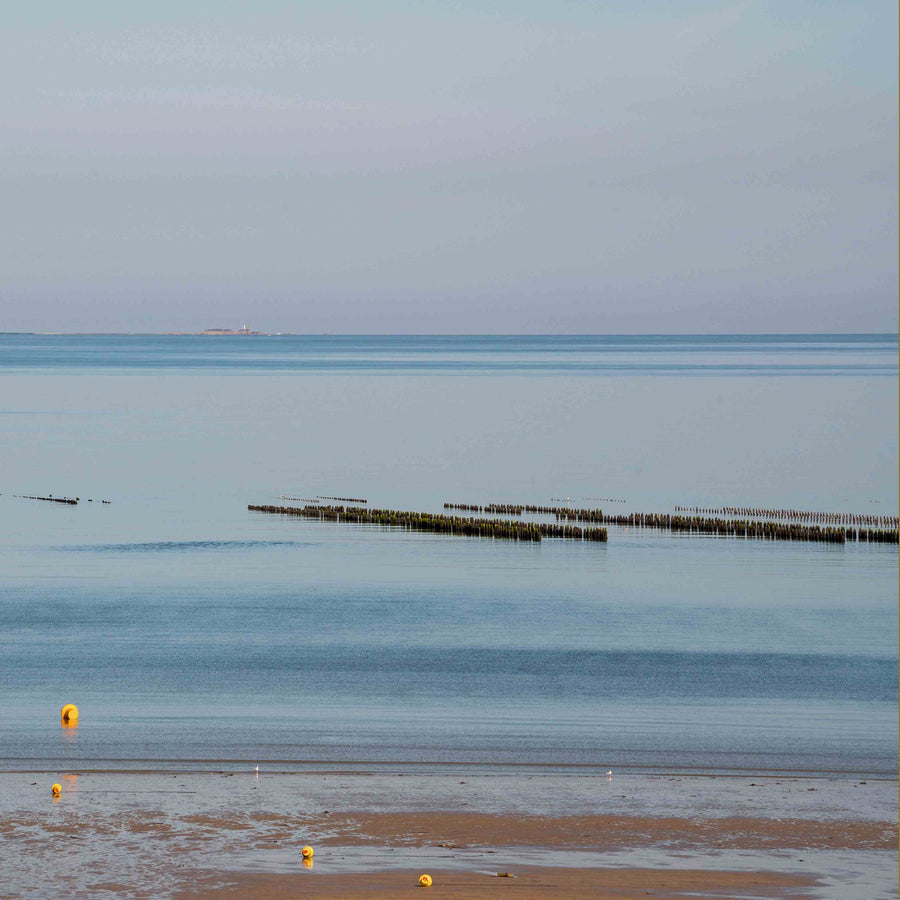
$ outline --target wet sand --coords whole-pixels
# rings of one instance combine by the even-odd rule
[[[484,873],[434,872],[434,884],[425,892],[416,881],[415,873],[378,872],[373,874],[333,876],[327,880],[280,875],[240,876],[228,887],[192,890],[177,894],[178,900],[204,900],[211,897],[284,900],[297,897],[314,897],[350,900],[380,900],[384,898],[409,898],[436,897],[469,900],[507,897],[511,900],[527,900],[531,898],[568,898],[572,900],[633,900],[651,895],[659,900],[693,897],[809,898],[815,883],[813,879],[764,873],[712,873],[700,871],[674,872],[646,869],[588,869],[523,867],[510,877]]]
[[[318,827],[327,835],[315,842],[319,850],[311,866],[304,866],[290,830],[272,839],[275,845],[288,842],[285,854],[270,853],[269,868],[292,868],[290,873],[257,872],[197,873],[197,886],[176,895],[181,900],[221,897],[272,898],[317,897],[365,900],[386,897],[422,897],[418,874],[428,872],[434,880],[429,895],[466,900],[489,897],[532,898],[568,897],[576,900],[626,898],[742,897],[805,898],[830,895],[831,885],[801,864],[812,851],[891,851],[896,844],[896,829],[873,823],[722,819],[707,821],[600,816],[536,817],[519,818],[484,814],[344,814],[309,826],[310,840]],[[784,852],[793,850],[794,871],[767,871],[765,867],[784,869]],[[839,896],[874,896],[848,885]],[[206,821],[207,828],[229,827],[230,823]],[[712,853],[716,854],[712,871],[703,867]]]
[[[435,880],[424,896],[537,898],[813,897],[867,900],[897,896],[897,780],[815,779],[722,776],[715,778],[626,775],[611,782],[597,777],[393,776],[338,773],[280,774],[83,773],[0,773],[0,897],[168,897],[190,900],[201,898],[326,897],[360,898],[423,896],[417,877],[427,871]],[[298,851],[307,842],[316,848],[312,866],[304,866]],[[49,785],[58,780],[64,787],[60,801],[50,798]]]

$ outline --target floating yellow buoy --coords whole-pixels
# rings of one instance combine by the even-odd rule
[[[54,783],[51,788],[51,792],[54,797],[59,797],[61,794],[62,788],[59,783]]]
[[[314,854],[314,851],[312,847],[307,845],[302,848],[301,853],[302,857],[306,860],[308,860],[312,858]]]
[[[61,718],[63,722],[68,723],[77,722],[79,713],[76,705],[72,704],[65,704],[61,710]]]
[[[433,883],[430,874],[422,874],[419,879],[419,885],[425,887],[430,887]]]

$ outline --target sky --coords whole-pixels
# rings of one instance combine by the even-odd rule
[[[598,2],[591,0],[304,2],[36,2],[5,11],[0,54],[0,331],[185,331],[244,326],[273,332],[446,333],[896,332],[898,325],[898,22],[895,2]]]

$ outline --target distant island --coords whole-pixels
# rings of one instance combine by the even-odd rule
[[[245,324],[241,329],[235,330],[228,328],[211,328],[200,332],[201,334],[219,336],[228,335],[258,335],[269,336],[267,332],[256,331],[252,330]]]

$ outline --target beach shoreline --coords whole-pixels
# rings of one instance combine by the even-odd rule
[[[464,899],[489,896],[599,898],[692,896],[865,898],[897,896],[896,779],[716,777],[617,775],[611,778],[561,776],[365,775],[336,772],[296,775],[221,772],[136,774],[138,773],[0,773],[0,880],[2,897],[167,897],[190,900],[208,897],[340,897],[355,898],[421,896],[417,876],[428,871],[435,879],[434,895]],[[313,867],[304,867],[299,851],[307,843],[315,848]],[[55,802],[48,791],[53,777],[62,785],[62,797]]]

